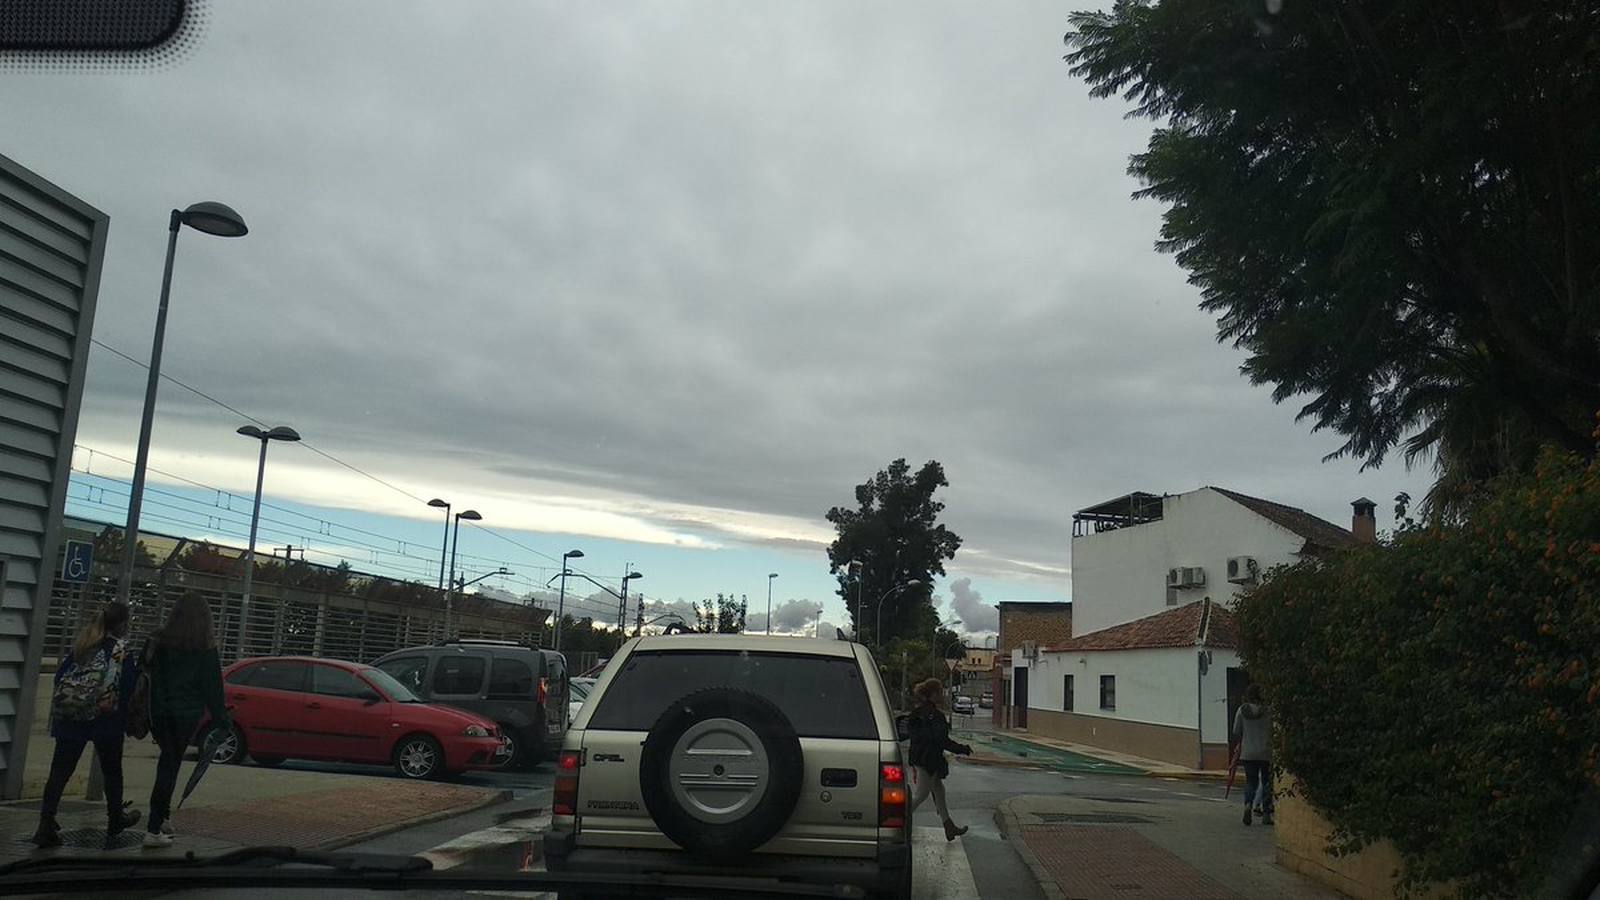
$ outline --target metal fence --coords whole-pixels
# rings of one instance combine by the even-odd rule
[[[219,654],[225,664],[240,658],[269,655],[302,655],[368,662],[397,649],[437,642],[445,636],[444,611],[438,607],[416,606],[346,594],[315,591],[257,581],[252,587],[248,627],[241,629],[242,579],[194,572],[169,566],[137,569],[130,605],[132,637],[136,643],[159,628],[179,596],[193,592],[205,597],[216,622]],[[67,652],[79,627],[106,602],[116,597],[116,583],[108,574],[81,584],[57,580],[53,583],[43,653],[45,662],[58,660]],[[455,637],[507,640],[536,645],[542,640],[544,611],[505,604],[503,611],[460,610],[450,616]]]

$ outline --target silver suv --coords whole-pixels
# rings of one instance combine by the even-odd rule
[[[543,842],[550,871],[690,875],[746,879],[752,894],[773,880],[856,886],[881,897],[908,898],[911,892],[911,830],[908,826],[907,772],[884,686],[869,651],[853,642],[795,638],[681,634],[633,639],[611,661],[571,726],[557,760],[551,827]]]

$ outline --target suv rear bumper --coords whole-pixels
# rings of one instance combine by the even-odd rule
[[[909,844],[880,848],[877,858],[858,858],[752,854],[732,863],[714,863],[699,859],[683,851],[584,847],[576,847],[575,832],[551,830],[543,837],[543,850],[547,868],[553,872],[594,872],[616,874],[668,874],[777,879],[822,884],[850,884],[874,891],[894,891],[910,873],[911,849]]]

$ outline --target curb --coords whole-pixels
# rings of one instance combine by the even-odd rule
[[[1188,781],[1226,781],[1227,771],[1193,770],[1182,769],[1172,770],[1150,769],[1115,759],[1100,756],[1081,750],[1071,750],[1046,744],[1007,734],[1007,739],[1031,746],[1043,751],[1072,753],[1109,764],[1131,769],[1136,771],[1116,773],[1130,777],[1144,777],[1165,778]],[[1048,769],[1057,768],[1042,762],[1031,762],[1026,765]],[[975,735],[985,732],[968,732]]]
[[[995,813],[996,823],[1000,831],[1026,864],[1047,900],[1067,900],[1065,893],[1056,881],[1028,846],[1022,836],[1020,822],[1013,808],[1012,799],[1008,798],[997,805]]]
[[[431,862],[435,871],[473,865],[481,867],[486,863],[496,863],[517,870],[527,871],[542,860],[542,843],[537,837],[547,831],[552,817],[535,810],[533,815],[508,819],[493,826],[463,835],[418,854]]]
[[[309,849],[330,850],[422,825],[465,814],[483,808],[512,800],[515,794],[509,788],[485,793],[478,801],[404,820],[377,825],[363,831],[341,836],[314,846]]]

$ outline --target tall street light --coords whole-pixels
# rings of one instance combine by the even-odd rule
[[[257,439],[260,443],[258,469],[248,542],[245,554],[244,583],[240,608],[239,656],[249,656],[246,643],[249,624],[249,612],[253,583],[255,551],[264,480],[264,470],[268,444],[274,440],[297,442],[302,438],[294,429],[287,426],[277,426],[265,431],[254,425],[246,425],[237,429],[238,434]]]
[[[562,623],[564,616],[564,600],[566,579],[569,573],[567,564],[570,559],[583,558],[585,554],[580,550],[574,549],[562,554],[562,564],[560,576],[560,587],[558,601],[558,610],[555,624],[554,649],[559,651],[561,646]]]
[[[619,632],[625,634],[628,587],[631,580],[642,579],[643,575],[636,571],[632,570],[630,565],[621,583],[619,626]],[[642,619],[643,609],[641,600],[639,615]]]
[[[771,635],[772,615],[772,597],[773,581],[778,577],[778,573],[770,573],[768,576],[768,594],[767,623],[766,634]]]
[[[455,579],[455,564],[459,541],[459,529],[461,520],[478,521],[483,518],[476,510],[468,509],[454,515],[454,527],[451,541],[449,571],[449,579],[445,596],[446,605],[445,609],[444,626],[445,638],[449,639],[451,632],[451,623],[453,600],[453,587]]]
[[[177,236],[181,226],[186,224],[198,231],[222,237],[236,237],[246,235],[248,228],[238,213],[220,202],[204,201],[192,205],[182,211],[172,210],[169,219],[169,235],[152,350],[148,368],[148,376],[132,481],[124,539],[122,569],[119,581],[118,599],[125,604],[130,600],[139,522],[158,385]]]
[[[444,512],[444,528],[438,588],[442,591],[445,587],[446,568],[446,558],[449,552],[451,515],[451,504],[438,497],[428,501],[428,506],[435,508],[442,508]]]
[[[924,585],[924,581],[920,579],[912,579],[886,591],[877,601],[876,618],[875,627],[873,632],[874,648],[881,648],[881,620],[883,604],[890,596],[904,589]]]

